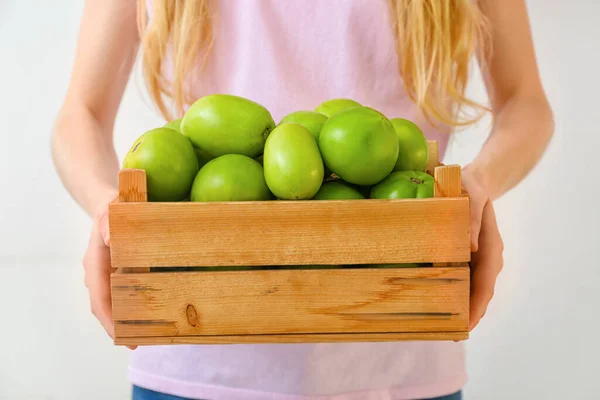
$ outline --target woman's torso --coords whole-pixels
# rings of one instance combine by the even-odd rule
[[[418,122],[428,138],[438,140],[443,156],[448,136],[429,127],[405,93],[398,72],[394,42],[386,0],[220,0],[212,3],[217,15],[216,38],[200,82],[194,89],[195,98],[212,93],[228,93],[247,97],[264,105],[270,110],[276,122],[292,111],[313,109],[324,100],[339,97],[351,98],[380,111],[389,117],[404,117]],[[300,344],[210,346],[167,346],[141,347],[134,351],[130,366],[130,376],[134,384],[176,395],[208,399],[306,399],[298,396],[319,396],[354,393],[334,399],[404,399],[432,397],[454,392],[465,383],[463,344],[451,342],[402,342],[393,343]]]

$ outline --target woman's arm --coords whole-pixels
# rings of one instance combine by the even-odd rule
[[[138,37],[136,23],[136,2],[132,0],[86,0],[83,13],[79,38],[71,80],[64,103],[56,120],[52,138],[52,155],[60,177],[68,191],[93,219],[93,225],[83,263],[92,313],[100,322],[109,336],[114,337],[110,291],[110,275],[112,271],[109,248],[108,204],[117,194],[118,161],[113,144],[113,127],[117,111],[134,62],[138,46]]]
[[[544,152],[552,136],[554,127],[552,114],[539,77],[524,0],[479,0],[491,27],[491,50],[487,54],[488,59],[482,60],[483,74],[490,97],[494,120],[493,128],[490,136],[475,160],[464,168],[463,181],[471,199],[471,239],[472,243],[471,278],[470,329],[474,329],[485,314],[489,303],[494,295],[496,280],[503,266],[503,242],[496,222],[493,201],[520,182],[535,166]]]
[[[138,37],[136,23],[136,2],[117,0],[87,0],[84,7],[74,64],[70,83],[64,102],[55,122],[51,142],[53,159],[62,182],[74,198],[90,216],[94,216],[98,209],[115,197],[117,192],[118,159],[113,146],[113,127],[117,111],[134,62],[138,47]]]
[[[553,115],[540,79],[524,0],[479,0],[483,11],[491,27],[491,50],[489,58],[482,60],[483,74],[490,98],[494,121],[491,135],[474,161],[465,169],[484,187],[491,199],[496,199],[520,182],[535,166],[543,154],[552,136],[554,129]]]

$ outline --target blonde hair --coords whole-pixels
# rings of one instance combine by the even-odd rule
[[[475,0],[388,0],[399,63],[398,68],[408,95],[432,125],[440,123],[455,127],[469,125],[479,120],[490,109],[466,97],[465,93],[470,73],[470,63],[477,50],[489,49],[485,20]],[[141,39],[142,65],[146,85],[153,100],[164,117],[169,120],[182,115],[185,105],[194,101],[188,89],[187,78],[197,78],[198,74],[190,74],[199,62],[204,66],[213,42],[214,21],[210,13],[209,0],[152,0],[152,22],[148,24],[146,0],[138,0],[138,27]],[[163,63],[169,56],[172,62],[173,74],[172,82],[165,79]],[[463,116],[465,107],[479,112],[473,117]],[[171,98],[174,114],[167,107],[166,98]]]

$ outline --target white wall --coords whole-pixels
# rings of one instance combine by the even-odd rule
[[[468,342],[468,366],[470,378],[465,398],[497,400],[504,399],[595,399],[600,397],[597,361],[600,351],[597,341],[600,267],[599,235],[594,228],[600,226],[600,214],[592,202],[598,199],[600,175],[593,162],[600,140],[597,128],[600,61],[598,39],[600,35],[600,3],[589,0],[529,0],[530,9],[541,72],[556,115],[557,133],[544,160],[521,185],[497,203],[497,213],[506,245],[505,268],[498,281],[497,294],[486,317]],[[48,148],[50,128],[68,82],[82,2],[74,0],[34,1],[1,0],[0,5],[0,137],[0,311],[0,399],[128,399],[129,386],[124,375],[129,351],[113,347],[89,312],[80,261],[85,247],[90,222],[62,189],[50,161]],[[129,86],[116,126],[117,147],[121,155],[139,133],[162,122],[145,101],[140,78]],[[476,153],[487,132],[483,127],[461,134],[453,144],[446,162],[467,163]],[[482,95],[481,82],[474,83],[473,92]]]
[[[597,377],[600,348],[597,338],[599,323],[593,316],[598,314],[600,295],[597,282],[600,277],[600,235],[594,230],[600,225],[600,213],[597,208],[599,171],[593,167],[600,141],[597,129],[600,58],[598,54],[600,3],[589,1],[529,0],[529,5],[537,53],[544,84],[555,112],[556,134],[546,156],[531,175],[513,191],[497,202],[497,212],[506,246],[505,267],[499,278],[495,297],[482,324],[474,331],[468,343],[468,367],[470,381],[466,389],[466,399],[600,399],[600,382]],[[472,156],[473,150],[465,138],[452,148],[451,160],[463,163]],[[468,140],[483,133],[477,131],[468,133]]]

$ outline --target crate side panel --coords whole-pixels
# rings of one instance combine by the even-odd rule
[[[400,341],[458,341],[468,339],[470,332],[404,332],[382,333],[347,333],[325,334],[296,334],[274,335],[233,335],[211,336],[177,336],[155,337],[123,337],[115,339],[115,344],[120,345],[166,345],[189,344],[251,344],[274,343],[326,343],[349,342],[377,342]]]
[[[222,203],[119,203],[110,205],[111,256],[114,267],[146,267],[264,265],[293,265],[330,264],[334,265],[441,262],[467,262],[470,258],[469,233],[469,206],[467,197],[411,200],[311,201],[291,202],[286,201]]]
[[[361,268],[326,270],[291,270],[114,274],[112,280],[113,315],[117,337],[274,334],[315,333],[437,332],[466,331],[468,322],[469,269],[465,266],[448,268]]]

